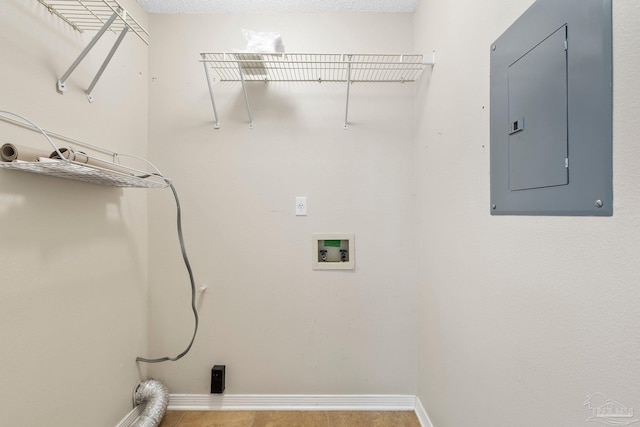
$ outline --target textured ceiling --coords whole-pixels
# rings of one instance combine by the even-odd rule
[[[151,13],[307,13],[340,12],[360,13],[375,12],[414,12],[420,0],[137,0],[146,12]]]

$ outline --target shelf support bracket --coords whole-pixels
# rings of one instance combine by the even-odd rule
[[[86,92],[88,100],[91,104],[94,100],[92,93],[94,88],[110,61],[124,38],[129,28],[129,27],[125,25],[122,30],[118,38],[114,44],[99,70],[90,85]]]
[[[432,53],[430,61],[425,61],[424,64],[425,65],[431,66],[433,69],[433,67],[436,63],[436,52],[435,49]]]
[[[82,62],[89,52],[96,44],[119,15],[126,23],[127,16],[127,12],[119,7],[104,24],[83,50],[66,72],[62,76],[58,81],[58,91],[63,94],[67,89],[67,81],[78,65]],[[118,38],[108,54],[86,92],[89,102],[94,102],[91,93],[113,56],[127,33],[129,26],[125,24]]]
[[[238,70],[241,80],[242,87],[244,95],[246,105],[249,119],[249,129],[253,129],[254,125],[253,124],[253,120],[246,89],[244,74],[242,70],[242,67],[240,62],[238,60]]]
[[[69,68],[58,81],[58,90],[63,94],[66,90],[66,81],[72,73],[80,63],[108,29],[114,21],[118,16],[122,9],[118,9],[118,11],[115,11],[111,16],[104,24],[89,43],[79,55]]]
[[[347,81],[346,107],[345,113],[344,126],[345,131],[349,128],[348,115],[349,104],[349,100],[351,81],[351,77],[352,55],[348,55]]]
[[[206,77],[210,96],[213,109],[215,122],[213,127],[218,130],[220,127],[217,110],[214,98],[213,89],[210,75],[207,62],[203,62]],[[205,55],[202,55],[202,58],[205,59]]]

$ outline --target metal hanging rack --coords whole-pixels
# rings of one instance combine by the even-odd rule
[[[249,128],[253,128],[253,119],[246,89],[246,82],[258,81],[263,82],[335,82],[346,83],[346,101],[344,125],[345,130],[349,127],[348,116],[350,88],[352,83],[402,83],[415,81],[426,66],[433,66],[435,62],[435,53],[426,62],[423,55],[415,54],[322,54],[300,53],[249,53],[201,52],[199,61],[203,63],[213,108],[216,129],[220,127],[213,91],[213,84],[210,69],[215,70],[220,82],[241,82],[249,119]]]
[[[149,44],[148,38],[149,34],[124,8],[117,0],[36,0],[76,30],[82,33],[86,31],[97,31],[94,37],[58,81],[58,90],[63,94],[66,90],[66,81],[75,69],[104,34],[108,30],[120,34],[85,93],[90,102],[94,102],[92,91],[129,30],[133,31],[145,44]]]
[[[0,111],[0,120],[42,134],[47,142],[47,150],[41,150],[53,156],[33,161],[4,161],[0,160],[0,168],[30,172],[110,186],[138,188],[164,188],[169,186],[170,180],[164,177],[157,167],[142,157],[114,152],[61,135],[41,128],[23,116],[7,111]],[[122,158],[138,160],[144,164],[145,170],[138,169],[121,163]],[[55,140],[66,142],[68,148],[61,148],[52,141]],[[78,155],[78,161],[66,154],[70,149]],[[76,148],[81,147],[84,151],[80,151]]]

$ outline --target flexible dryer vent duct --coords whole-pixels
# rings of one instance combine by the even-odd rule
[[[134,423],[131,427],[157,427],[160,423],[166,411],[169,400],[169,392],[167,387],[159,381],[153,380],[148,380],[139,384],[136,389],[134,396],[134,404],[139,405],[146,402],[146,407],[143,412]]]

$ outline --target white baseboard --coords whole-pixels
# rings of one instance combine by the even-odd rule
[[[145,408],[147,404],[142,404],[137,406],[122,419],[115,427],[129,427],[133,425],[137,421],[139,416],[141,415]]]
[[[170,394],[169,405],[168,409],[173,410],[314,410],[322,411],[335,410],[407,410],[414,411],[416,406],[416,397],[412,395],[244,395],[190,394]]]
[[[434,427],[428,415],[419,398],[416,395],[415,400],[415,412],[422,427]]]

